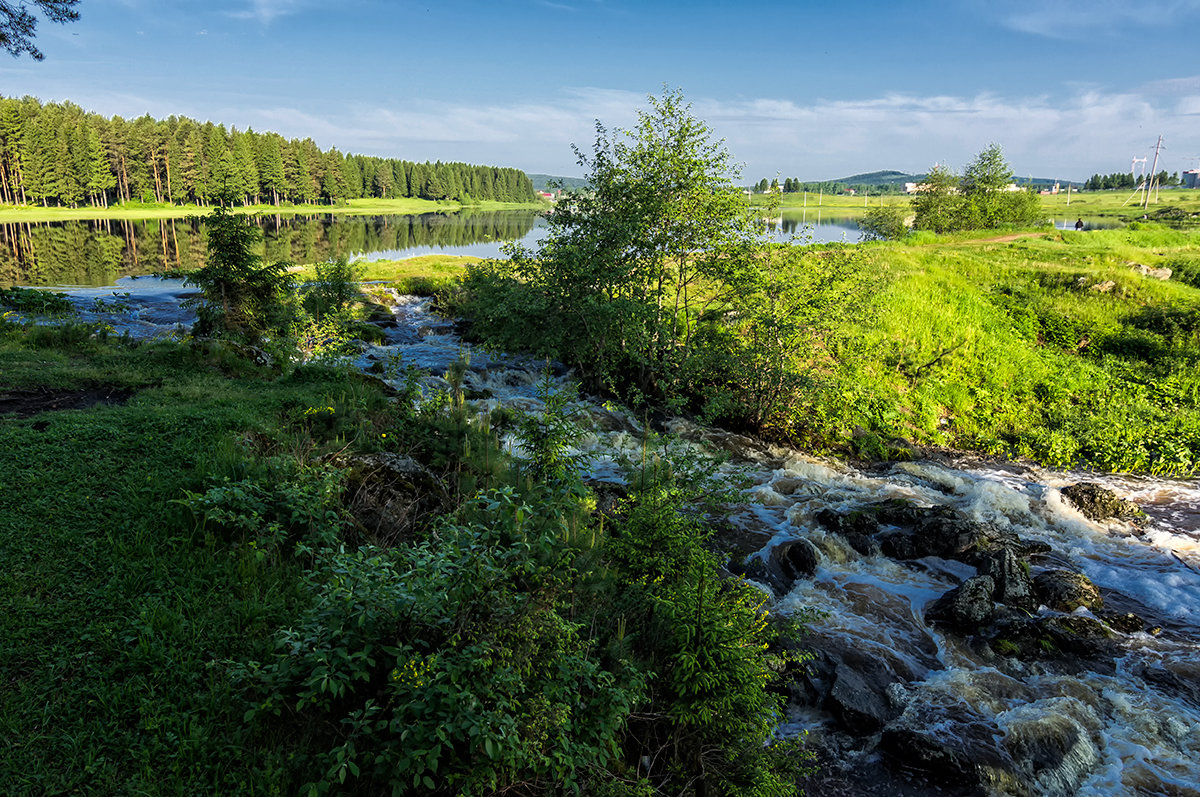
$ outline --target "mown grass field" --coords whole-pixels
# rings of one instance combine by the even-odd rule
[[[181,218],[206,214],[209,209],[190,205],[128,203],[107,208],[85,207],[76,208],[0,205],[0,223],[26,223],[102,219],[120,220]],[[346,215],[400,215],[459,211],[465,206],[453,201],[435,201],[413,198],[395,199],[353,199],[334,205],[281,205],[261,204],[234,208],[234,212],[248,214],[291,215],[333,214]],[[538,209],[545,207],[544,203],[511,203],[488,201],[464,207],[481,210]]]
[[[1064,218],[1069,216],[1125,218],[1138,218],[1145,212],[1152,213],[1161,208],[1176,207],[1189,213],[1200,213],[1200,190],[1172,188],[1159,191],[1156,198],[1152,195],[1150,205],[1145,211],[1141,210],[1141,196],[1128,191],[1072,192],[1069,198],[1065,191],[1057,195],[1045,195],[1040,198],[1047,217]],[[862,196],[828,195],[819,196],[811,192],[806,196],[802,193],[783,194],[780,203],[780,209],[791,211],[803,208],[810,210],[820,209],[853,215],[865,212],[870,207],[882,205],[906,206],[911,198],[905,195]],[[768,205],[768,197],[755,194],[751,199],[754,206]]]

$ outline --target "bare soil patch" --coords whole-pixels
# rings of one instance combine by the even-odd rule
[[[69,389],[33,388],[0,392],[0,415],[13,414],[23,418],[32,416],[46,412],[85,408],[101,404],[111,405],[124,403],[135,392],[127,388],[111,386],[95,386],[87,388]]]

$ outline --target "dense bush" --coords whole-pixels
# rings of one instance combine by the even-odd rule
[[[1041,210],[1038,195],[1030,190],[1012,190],[1013,173],[1004,161],[999,145],[992,145],[979,153],[960,178],[945,167],[934,165],[912,201],[915,229],[941,233],[959,230],[989,229],[1005,226],[1029,226],[1041,220]]]

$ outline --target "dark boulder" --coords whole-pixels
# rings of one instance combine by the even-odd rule
[[[846,513],[840,513],[828,508],[820,510],[814,518],[827,530],[846,537],[855,536],[870,536],[876,534],[880,528],[879,520],[870,511],[856,510]]]
[[[1097,587],[1083,574],[1061,569],[1054,569],[1038,574],[1033,581],[1035,596],[1040,603],[1053,610],[1064,612],[1071,612],[1082,606],[1094,612],[1103,609],[1103,599]]]
[[[335,463],[347,471],[345,494],[347,504],[360,530],[369,541],[381,545],[392,545],[409,540],[413,531],[431,517],[441,513],[449,503],[448,494],[442,481],[422,464],[410,457],[388,452],[346,458]]]
[[[954,789],[957,794],[1009,793],[1016,782],[1013,773],[1016,767],[1011,757],[996,741],[1004,735],[995,725],[972,714],[955,720],[942,717],[906,716],[885,727],[881,735],[879,748],[894,767],[944,789]]]
[[[806,539],[798,538],[783,542],[771,548],[765,561],[757,558],[749,560],[744,567],[745,577],[767,584],[777,594],[786,594],[797,580],[810,577],[815,574],[820,561],[820,554],[814,545]]]
[[[1128,520],[1135,520],[1145,518],[1137,504],[1121,498],[1113,491],[1099,484],[1090,482],[1083,482],[1062,488],[1061,493],[1088,519],[1098,521],[1113,518]]]
[[[885,691],[891,680],[879,680],[866,673],[861,673],[843,663],[836,667],[826,701],[826,706],[835,717],[843,729],[853,735],[864,736],[876,733],[899,714],[888,699]]]
[[[1115,631],[1124,634],[1133,634],[1146,630],[1146,620],[1131,612],[1122,613],[1116,612],[1107,612],[1098,616],[1102,621]]]
[[[968,579],[960,586],[948,592],[930,604],[925,613],[927,623],[943,626],[952,630],[964,633],[973,633],[991,622],[995,614],[994,595],[996,584],[992,577],[985,575],[978,575]]]
[[[969,562],[971,555],[982,548],[991,547],[996,535],[993,530],[948,507],[936,507],[922,512],[909,531],[898,531],[886,535],[880,541],[883,553],[893,558],[907,560],[932,556]]]
[[[994,599],[1010,607],[1028,610],[1036,608],[1033,584],[1027,563],[1018,556],[1011,548],[1005,547],[980,553],[976,559],[977,574],[991,577],[995,583]]]
[[[898,526],[912,526],[925,514],[929,512],[929,508],[920,508],[909,500],[898,498],[893,498],[863,506],[862,511],[874,516],[879,523]]]
[[[1076,672],[1090,669],[1097,672],[1111,672],[1114,668],[1114,660],[1121,652],[1115,633],[1102,622],[1092,617],[1080,615],[1046,615],[1032,617],[1010,618],[996,623],[988,635],[988,644],[996,654],[1025,661],[1052,661],[1065,671]]]

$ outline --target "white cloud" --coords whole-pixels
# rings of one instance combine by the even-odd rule
[[[1135,3],[1124,0],[1008,0],[990,6],[994,13],[998,13],[1002,24],[1019,32],[1053,38],[1081,38],[1099,33],[1109,36],[1116,36],[1133,27],[1157,27],[1167,30],[1177,29],[1185,19],[1200,14],[1200,0],[1141,0]]]
[[[743,177],[754,180],[779,174],[807,179],[831,179],[884,168],[920,173],[937,161],[959,169],[989,143],[999,143],[1017,175],[1082,179],[1093,173],[1125,170],[1131,157],[1149,155],[1160,133],[1167,145],[1159,166],[1173,172],[1193,166],[1185,157],[1200,154],[1200,138],[1195,121],[1200,112],[1200,90],[1152,95],[1140,90],[1109,92],[1081,86],[1064,98],[1037,96],[889,94],[852,100],[821,100],[809,103],[770,97],[735,99],[691,98],[694,115],[708,122],[736,161],[744,163]],[[311,106],[249,106],[239,97],[194,98],[190,105],[110,92],[82,102],[105,115],[119,113],[130,118],[146,113],[159,118],[175,114],[299,138],[311,137],[323,148],[416,160],[456,160],[514,166],[530,171],[579,176],[572,144],[590,153],[597,118],[610,130],[632,127],[638,110],[647,108],[644,93],[584,87],[536,101],[480,105],[409,99],[395,106],[361,105],[317,111]]]
[[[277,18],[302,11],[306,6],[310,5],[310,0],[250,0],[250,7],[246,10],[231,12],[230,15],[239,19],[251,19],[256,20],[263,24],[269,24]]]

